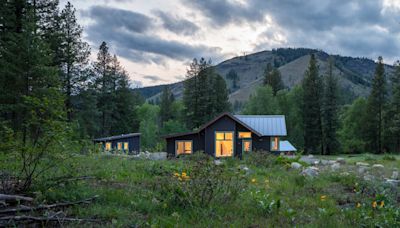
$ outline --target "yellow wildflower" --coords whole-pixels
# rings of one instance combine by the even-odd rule
[[[320,198],[321,201],[325,201],[327,197],[326,195],[321,195]]]
[[[361,204],[359,203],[357,203],[356,207],[359,208],[361,207]]]
[[[251,181],[252,183],[256,183],[256,179],[254,177]]]
[[[270,182],[268,178],[267,180],[266,178],[265,183],[269,183]]]
[[[187,175],[186,172],[182,172],[182,177],[185,177]]]
[[[373,201],[372,206],[374,208],[378,207],[377,206],[377,202],[375,201]]]
[[[380,204],[380,208],[384,207],[384,201],[381,201]]]
[[[174,175],[175,177],[179,177],[181,175],[179,173],[175,172]]]

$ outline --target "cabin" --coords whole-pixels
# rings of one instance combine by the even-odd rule
[[[140,152],[140,133],[128,133],[130,134],[125,134],[114,136],[100,138],[94,139],[94,143],[99,144],[104,151],[120,153],[135,154]]]
[[[174,157],[182,155],[189,155],[196,151],[202,151],[216,158],[227,157],[237,157],[242,158],[246,154],[256,150],[267,151],[277,153],[281,153],[281,138],[287,136],[285,116],[281,115],[233,115],[229,113],[223,113],[193,132],[181,133],[164,136],[167,143],[167,152],[170,157]]]

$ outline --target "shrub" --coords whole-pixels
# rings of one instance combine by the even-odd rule
[[[245,155],[244,158],[248,164],[253,165],[257,167],[272,167],[276,159],[276,156],[268,152],[264,151],[255,151]]]
[[[211,206],[231,202],[235,200],[245,187],[245,182],[244,175],[237,170],[232,170],[228,169],[223,165],[215,165],[211,157],[202,153],[197,153],[190,157],[192,166],[183,171],[174,173],[164,179],[164,185],[161,185],[162,189],[162,192],[168,194],[169,205],[176,205],[183,208],[191,207],[202,208],[207,208]]]
[[[396,161],[397,160],[396,157],[395,157],[391,155],[384,155],[382,159],[384,160],[391,161]]]

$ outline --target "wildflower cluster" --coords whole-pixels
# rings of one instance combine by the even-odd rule
[[[186,181],[190,179],[190,178],[187,174],[186,172],[183,172],[180,174],[176,172],[175,171],[174,176],[180,181]]]

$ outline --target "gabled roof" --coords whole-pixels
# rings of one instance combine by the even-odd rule
[[[297,151],[297,149],[288,141],[280,141],[279,150],[282,151]]]
[[[261,136],[286,136],[287,134],[285,120],[285,116],[283,115],[235,115],[235,117],[245,124],[261,134]]]
[[[128,133],[130,134],[125,134],[114,136],[99,138],[92,140],[95,141],[99,142],[104,141],[110,141],[119,139],[128,138],[141,135],[140,133]]]
[[[164,136],[164,138],[171,138],[184,135],[195,134],[200,132],[221,118],[225,116],[229,117],[243,126],[258,136],[286,136],[287,134],[286,130],[285,117],[282,115],[233,115],[229,113],[223,113],[209,122],[200,127],[198,130],[192,132],[184,133],[173,134]]]

